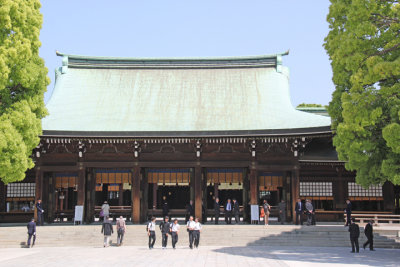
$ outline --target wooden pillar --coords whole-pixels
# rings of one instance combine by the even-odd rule
[[[93,174],[93,169],[88,169],[86,177],[87,177],[86,186],[86,196],[85,219],[86,223],[90,223],[93,222],[94,218],[95,206],[95,192],[96,188],[95,187],[95,180],[96,180]]]
[[[48,191],[47,189],[47,221],[50,223],[54,222],[54,213],[56,209],[55,205],[54,205],[56,193],[55,192],[55,179],[54,175],[50,173],[46,173],[46,175],[44,175],[46,182]]]
[[[345,201],[347,194],[347,188],[348,188],[347,184],[344,180],[342,173],[343,172],[342,168],[338,168],[337,171],[337,177],[333,182],[333,188],[332,186],[333,191],[334,205],[334,209],[339,210],[344,210],[346,205]]]
[[[242,175],[243,179],[242,181],[243,191],[243,204],[242,202],[243,208],[243,221],[246,222],[250,222],[250,215],[249,196],[249,182],[247,169],[243,169]]]
[[[34,205],[35,203],[34,216],[36,222],[37,220],[37,211],[36,206],[37,200],[42,199],[42,187],[43,177],[43,173],[40,168],[40,166],[36,168],[35,179],[35,200]]]
[[[84,206],[85,202],[85,190],[86,178],[85,176],[86,172],[85,168],[81,165],[80,165],[78,173],[78,180],[77,187],[78,185],[77,199],[77,205],[82,206],[80,205]]]
[[[199,218],[199,221],[202,221],[202,174],[200,165],[195,167],[194,177],[194,181],[195,201],[195,216]]]
[[[255,164],[253,161],[250,167],[249,181],[250,187],[250,205],[258,205],[258,182],[257,172]]]
[[[140,212],[141,208],[140,201],[140,168],[139,166],[135,166],[132,170],[132,187],[131,191],[132,201],[132,222],[135,223],[140,223]]]
[[[382,191],[384,202],[384,210],[393,212],[395,209],[395,201],[394,186],[390,181],[389,183],[388,181],[384,183],[382,187]]]
[[[296,219],[295,212],[295,206],[296,202],[299,197],[300,190],[299,189],[300,185],[299,176],[299,171],[298,167],[292,171],[291,188],[291,193],[292,191],[291,198],[292,196],[291,201],[292,206],[291,210],[292,214],[292,220],[294,224]]]
[[[117,205],[122,206],[123,206],[123,184],[122,181],[119,185],[119,202],[118,202],[119,204]]]
[[[153,183],[153,209],[157,209],[157,193],[158,183]]]
[[[6,186],[0,179],[0,212],[6,212]]]

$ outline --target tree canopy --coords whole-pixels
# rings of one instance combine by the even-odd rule
[[[49,82],[47,75],[47,69],[44,65],[44,61],[39,56],[39,48],[41,44],[39,40],[39,35],[42,24],[42,16],[40,12],[41,5],[39,0],[0,0],[0,177],[3,182],[7,183],[24,179],[26,170],[34,166],[31,156],[33,149],[38,145],[41,132],[41,120],[47,113],[44,103],[44,93]]]
[[[335,85],[335,90],[328,111],[332,119],[332,128],[335,132],[334,143],[340,160],[346,161],[346,168],[357,172],[356,182],[364,186],[390,181],[396,184],[400,184],[400,61],[400,6],[399,1],[382,0],[332,0],[327,19],[331,30],[325,40],[325,48],[330,57],[333,73],[333,81]]]
[[[303,103],[299,104],[296,108],[309,107],[319,107],[323,108],[327,107],[322,105],[323,104],[312,104]]]

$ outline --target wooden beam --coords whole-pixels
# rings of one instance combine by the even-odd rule
[[[249,178],[250,188],[250,205],[258,205],[258,184],[257,169],[254,161],[251,165],[250,168]]]
[[[81,167],[78,172],[78,180],[77,184],[78,188],[77,197],[77,205],[84,205],[85,203],[85,183],[86,185],[85,179],[86,181],[85,172],[85,168]]]
[[[140,223],[140,168],[139,166],[135,166],[132,170],[132,187],[131,191],[132,201],[132,219],[133,223]]]
[[[200,222],[202,221],[202,188],[201,184],[202,180],[202,175],[201,168],[200,166],[196,166],[195,169],[194,181],[195,199],[195,216],[198,217]]]
[[[35,185],[35,198],[34,205],[35,203],[34,216],[36,222],[37,220],[37,211],[36,206],[37,200],[42,199],[42,187],[43,177],[43,173],[40,167],[38,167],[36,168]]]
[[[291,172],[291,189],[292,195],[291,193],[292,199],[291,198],[292,210],[292,218],[294,224],[296,220],[295,210],[295,206],[296,202],[299,197],[299,189],[300,185],[299,180],[299,170],[300,169],[296,168]]]

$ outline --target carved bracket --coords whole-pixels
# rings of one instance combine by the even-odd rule
[[[141,152],[141,148],[139,143],[136,141],[135,141],[133,145],[134,153],[134,157],[137,158],[139,157],[139,153]]]
[[[201,148],[202,144],[201,144],[200,140],[197,140],[195,144],[196,153],[196,157],[199,158],[200,158],[201,154]]]
[[[81,141],[79,141],[78,144],[78,154],[81,159],[83,157],[83,153],[87,152],[86,151],[86,145]]]
[[[304,149],[306,145],[309,141],[304,137],[300,137],[302,138],[296,138],[292,143],[292,151],[294,155],[294,157],[298,157],[299,156],[299,152]]]
[[[256,156],[256,141],[254,140],[252,140],[250,144],[250,149],[249,147],[251,154],[251,155],[254,159]]]

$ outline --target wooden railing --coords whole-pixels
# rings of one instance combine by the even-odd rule
[[[375,225],[377,225],[383,223],[392,224],[396,223],[400,223],[400,215],[394,215],[388,212],[373,212],[375,213],[369,212],[365,212],[361,213],[353,213],[350,218],[353,218],[361,224],[367,223],[368,221],[373,220]],[[344,218],[346,222],[347,216],[348,215],[344,214]]]
[[[132,210],[131,206],[110,206],[110,212],[109,217],[113,219],[113,220],[120,216],[123,216],[127,218],[128,221],[131,216]],[[100,212],[101,210],[101,206],[95,206],[95,217],[99,217]]]

